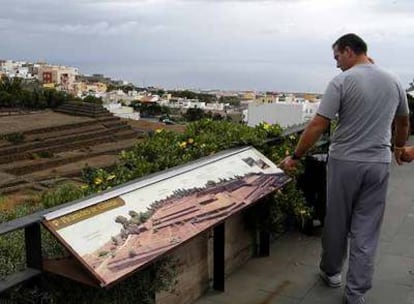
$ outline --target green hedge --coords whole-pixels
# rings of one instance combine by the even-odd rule
[[[296,135],[281,138],[282,130],[278,125],[261,124],[253,128],[248,126],[225,121],[217,121],[206,119],[188,124],[184,133],[177,133],[161,129],[154,132],[144,141],[136,144],[131,151],[123,151],[120,155],[120,161],[114,169],[109,171],[103,169],[85,168],[83,176],[88,185],[83,187],[87,193],[95,193],[143,176],[192,161],[232,147],[253,145],[277,165],[285,156],[290,154],[298,139]],[[269,221],[268,230],[274,232],[283,230],[284,223],[287,218],[294,218],[296,222],[303,223],[305,219],[311,216],[312,210],[305,202],[302,194],[296,187],[294,176],[292,185],[272,196],[273,203],[271,204],[275,218]],[[280,143],[272,145],[265,145],[266,139],[281,137]],[[289,197],[287,201],[284,196]],[[298,171],[293,174],[301,173]]]

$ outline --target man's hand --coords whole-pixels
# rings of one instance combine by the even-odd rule
[[[405,147],[401,156],[401,160],[405,162],[411,162],[414,158],[414,146],[408,146],[410,147]]]
[[[279,167],[284,170],[288,171],[292,171],[296,169],[299,162],[299,160],[293,160],[291,156],[287,156],[286,158],[282,160],[283,161],[279,163]]]
[[[396,161],[398,165],[402,165],[404,161],[403,156],[405,153],[405,147],[394,147],[394,156]]]

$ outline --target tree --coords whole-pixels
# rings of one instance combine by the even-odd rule
[[[186,120],[192,122],[190,121],[195,121],[200,120],[206,117],[206,116],[203,110],[199,108],[189,108],[183,115],[185,119]]]
[[[219,100],[220,103],[229,103],[231,105],[235,106],[239,106],[240,104],[240,98],[237,96],[221,96]]]
[[[184,91],[169,91],[169,93],[170,93],[175,97],[185,98],[190,99],[195,99],[197,98],[197,94],[191,91],[187,90],[182,90]]]
[[[150,92],[153,94],[160,96],[164,95],[166,92],[165,90],[161,89],[150,89]]]
[[[222,115],[218,113],[214,113],[212,116],[212,119],[217,121],[218,120],[223,120],[223,116]]]
[[[102,104],[103,102],[101,97],[97,97],[90,95],[86,96],[83,100],[85,102],[96,104]]]
[[[13,98],[12,94],[11,94],[6,91],[0,91],[0,106],[7,107],[11,107],[13,104]]]
[[[22,100],[21,102],[22,97],[21,80],[20,78],[13,77],[15,78],[7,77],[3,76],[0,80],[0,94],[1,92],[0,100],[0,104],[1,106],[10,107],[17,107],[22,105]]]
[[[185,90],[181,91],[169,91],[168,93],[172,94],[175,98],[176,97],[191,99],[197,99],[201,102],[212,103],[217,101],[216,96],[211,94],[205,93],[196,93],[188,90]]]
[[[118,89],[118,87],[112,84],[108,84],[107,87],[106,92],[109,92],[114,91]]]
[[[38,105],[43,108],[44,107],[45,109],[48,105],[46,97],[44,91],[36,90],[32,92],[32,98],[35,105]]]
[[[141,116],[158,116],[164,114],[170,114],[170,108],[166,107],[167,106],[162,106],[156,103],[147,103],[135,102],[131,104],[133,105],[132,106],[135,110],[140,112]]]
[[[22,81],[21,78],[13,77],[2,76],[4,77],[0,78],[0,91],[5,91],[11,94],[16,94],[20,93],[22,89],[21,86]]]
[[[73,96],[63,92],[57,91],[54,89],[48,89],[42,88],[38,82],[34,81],[25,84],[20,78],[14,78],[4,77],[0,79],[0,106],[9,107],[24,107],[36,109],[51,108],[55,108],[64,102],[73,98]]]
[[[201,94],[197,94],[197,99],[198,97],[199,101],[209,103],[213,103],[217,101],[217,99],[215,95],[213,95],[205,93],[199,93]]]

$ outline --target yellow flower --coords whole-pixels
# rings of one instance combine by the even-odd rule
[[[285,155],[288,156],[290,155],[290,151],[287,149],[286,148]]]
[[[263,129],[265,130],[269,130],[271,127],[271,125],[266,122],[264,122],[263,125]]]
[[[102,183],[103,181],[101,178],[97,177],[97,179],[96,177],[94,181],[95,185],[98,185]]]
[[[113,180],[116,176],[114,174],[112,174],[110,175],[106,178],[109,182],[109,180]]]
[[[304,209],[300,210],[300,214],[302,214],[302,215],[306,213],[306,210],[302,210]]]
[[[187,144],[193,144],[194,143],[194,139],[190,138],[189,138],[187,142],[189,143]]]
[[[164,130],[162,129],[156,129],[155,131],[156,133],[160,133]]]
[[[88,185],[83,185],[82,184],[81,189],[84,190],[88,189]]]
[[[182,142],[181,142],[179,146],[181,146],[179,147],[183,149],[186,148],[187,144],[187,143],[188,142],[184,141]]]

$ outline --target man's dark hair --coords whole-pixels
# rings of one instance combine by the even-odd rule
[[[361,38],[355,34],[351,33],[344,35],[337,40],[332,46],[334,49],[335,45],[339,51],[342,52],[344,51],[345,47],[349,47],[354,53],[358,55],[365,54],[367,53],[367,45],[362,38]]]

